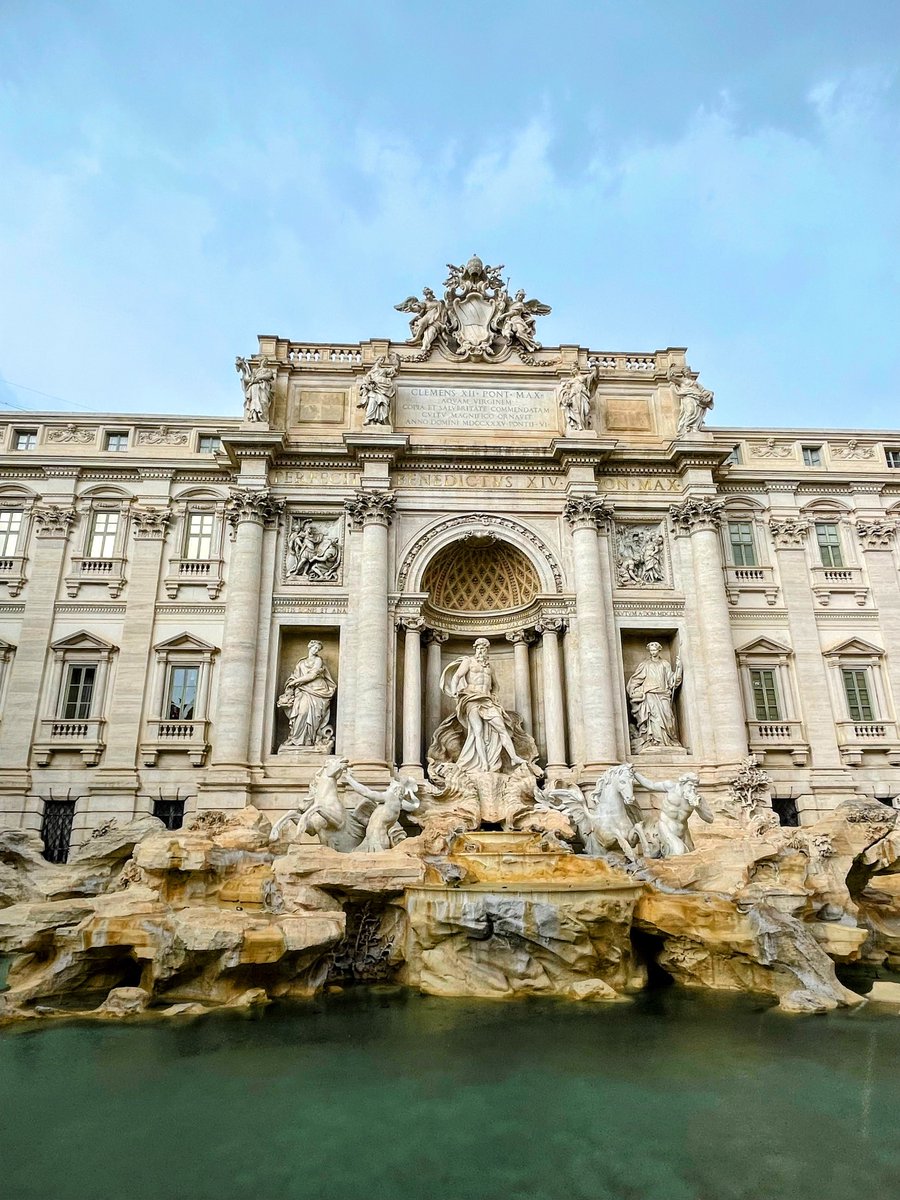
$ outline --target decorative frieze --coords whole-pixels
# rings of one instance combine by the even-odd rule
[[[780,519],[772,518],[769,522],[769,528],[774,543],[777,549],[803,549],[805,545],[809,526],[808,520],[797,518],[790,518]]]
[[[188,441],[188,433],[182,430],[174,429],[164,424],[158,427],[141,429],[137,431],[136,440],[137,445],[185,445]]]
[[[875,456],[875,445],[861,443],[856,439],[850,439],[845,444],[837,445],[830,445],[831,454],[832,458],[842,460],[872,460]]]
[[[897,525],[895,521],[882,519],[864,520],[856,520],[855,527],[861,544],[864,550],[890,549],[894,543]]]
[[[342,554],[341,520],[324,521],[305,515],[295,515],[290,516],[285,543],[283,566],[283,581],[287,583],[339,583],[341,579]]]
[[[615,565],[617,586],[627,588],[638,588],[658,586],[664,584],[664,552],[665,540],[661,523],[643,524],[617,522],[615,528]]]
[[[696,496],[687,498],[678,504],[670,506],[669,511],[675,532],[680,535],[691,534],[703,530],[717,530],[721,517],[722,501],[707,496]]]
[[[354,528],[359,529],[368,524],[391,525],[395,512],[395,494],[391,491],[379,491],[358,491],[354,497],[346,500],[344,505]]]
[[[134,536],[137,540],[161,540],[165,538],[168,525],[171,519],[171,511],[167,508],[159,508],[149,505],[145,507],[134,507],[131,512],[131,519]]]
[[[614,510],[607,502],[605,497],[599,496],[574,496],[567,499],[563,514],[572,531],[591,527],[597,530],[607,529],[613,517]]]
[[[79,426],[74,423],[68,423],[61,427],[52,427],[47,431],[47,442],[80,445],[86,445],[95,443],[97,428]]]
[[[793,443],[778,441],[772,436],[761,442],[748,442],[749,452],[751,457],[767,459],[784,459],[793,457],[794,449]]]
[[[78,514],[73,508],[55,504],[36,505],[33,511],[36,527],[36,533],[39,538],[62,537],[67,537],[78,518]]]
[[[243,521],[251,521],[263,524],[272,524],[283,508],[284,501],[274,498],[268,488],[253,489],[241,488],[232,488],[225,506],[227,519],[234,529]]]

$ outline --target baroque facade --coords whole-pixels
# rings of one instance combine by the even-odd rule
[[[548,786],[591,783],[610,765],[630,761],[649,782],[694,771],[712,802],[724,797],[749,752],[770,778],[773,805],[785,820],[809,823],[854,795],[889,803],[900,794],[900,433],[705,428],[713,399],[677,348],[631,354],[539,345],[534,328],[548,306],[506,289],[499,272],[475,258],[452,271],[439,297],[431,289],[396,306],[412,318],[409,340],[317,345],[261,335],[256,356],[236,360],[244,412],[228,418],[23,415],[5,426],[0,449],[0,795],[4,824],[42,831],[55,857],[109,819],[154,812],[174,826],[196,810],[255,806],[274,818],[292,809],[330,753],[349,760],[355,779],[380,786],[392,775],[435,779],[441,730],[454,712],[452,678],[485,638],[500,710],[516,715],[517,736],[533,738]]]

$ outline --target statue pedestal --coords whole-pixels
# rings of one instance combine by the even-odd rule
[[[333,743],[328,746],[291,746],[285,743],[280,746],[277,751],[278,764],[294,762],[305,766],[311,763],[322,764],[326,758],[334,754]]]

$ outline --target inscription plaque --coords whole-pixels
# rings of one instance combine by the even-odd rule
[[[547,389],[481,386],[473,387],[449,387],[422,385],[400,385],[397,390],[395,426],[414,428],[493,429],[527,432],[556,432],[559,426],[558,411],[554,391]]]

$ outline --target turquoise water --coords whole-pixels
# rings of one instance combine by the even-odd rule
[[[789,1018],[744,998],[719,998],[669,989],[643,995],[634,1004],[587,1006],[550,1002],[507,1004],[439,1000],[401,993],[350,993],[250,1018],[229,1014],[187,1023],[69,1024],[8,1030],[0,1034],[0,1194],[7,1200],[306,1200],[789,1200],[895,1200],[900,1192],[900,1018],[868,1011],[811,1018]]]

